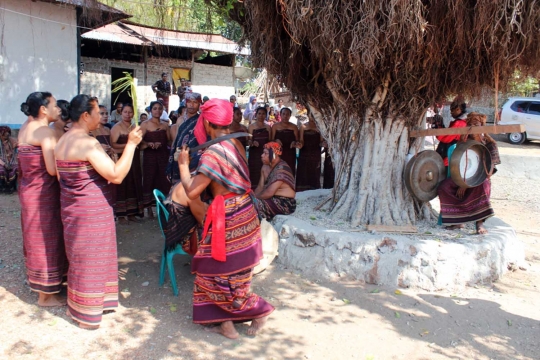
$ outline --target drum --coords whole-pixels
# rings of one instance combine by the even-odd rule
[[[450,158],[449,166],[451,178],[458,187],[471,188],[481,185],[493,171],[493,167],[491,155],[486,146],[479,142],[474,140],[458,143]]]
[[[253,273],[255,275],[264,271],[272,262],[278,253],[279,239],[278,233],[270,223],[263,219],[261,222],[261,233],[262,237],[263,257],[258,265],[254,268]]]
[[[437,188],[440,182],[446,178],[445,168],[443,160],[437,152],[432,150],[425,150],[410,159],[405,168],[404,173],[404,180],[407,188],[412,195],[420,201],[425,202],[432,200],[437,196]]]

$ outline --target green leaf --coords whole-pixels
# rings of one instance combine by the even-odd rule
[[[55,326],[57,323],[58,319],[56,318],[55,318],[49,323],[47,324],[50,326]]]
[[[512,326],[512,321],[511,320],[507,320],[507,322],[508,326]]]
[[[170,311],[172,312],[176,312],[177,310],[176,304],[171,304],[170,307]]]
[[[395,311],[395,318],[401,318],[401,316],[399,312]]]
[[[310,219],[312,220],[316,220],[318,219],[314,216],[310,216]]]
[[[158,311],[153,307],[150,308],[150,313],[153,314],[154,314]]]
[[[378,293],[381,291],[379,289],[375,289],[371,291],[369,292],[371,293]]]
[[[394,294],[395,293],[397,295],[402,295],[402,292],[399,290],[395,290]]]
[[[351,303],[351,301],[347,299],[343,298],[342,300],[346,305],[347,303],[347,305]]]

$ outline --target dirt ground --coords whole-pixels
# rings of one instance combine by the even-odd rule
[[[119,271],[121,295],[119,311],[104,316],[101,328],[95,331],[81,330],[65,317],[65,308],[40,308],[36,305],[37,295],[31,292],[25,282],[25,269],[22,248],[18,195],[0,195],[0,358],[11,359],[160,359],[167,358],[190,359],[525,359],[540,359],[540,308],[538,304],[540,281],[540,198],[537,184],[530,180],[494,177],[492,199],[497,215],[513,226],[526,247],[527,269],[510,272],[502,279],[493,284],[480,284],[455,293],[445,292],[433,293],[404,289],[368,285],[346,279],[317,279],[290,271],[275,264],[254,279],[253,290],[277,307],[263,332],[254,338],[245,335],[246,324],[237,326],[242,335],[238,340],[230,340],[204,331],[202,327],[191,323],[191,293],[193,278],[189,271],[189,258],[180,256],[174,258],[180,297],[173,296],[168,280],[163,288],[158,286],[160,254],[163,244],[157,222],[148,220],[141,224],[118,226]],[[519,153],[525,157],[540,155],[540,143],[530,143],[516,147],[500,142],[501,152]]]

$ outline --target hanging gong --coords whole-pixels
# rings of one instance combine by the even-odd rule
[[[486,146],[479,142],[474,140],[468,140],[468,141],[458,143],[450,158],[449,165],[451,177],[455,184],[461,187],[470,188],[475,187],[483,183],[487,177],[492,171],[492,162],[491,155]]]
[[[419,153],[408,162],[405,168],[404,175],[405,184],[410,193],[419,200],[425,202],[434,199],[437,195],[437,188],[440,182],[445,179],[446,176],[444,163],[442,158],[436,151],[430,150],[426,150]]]

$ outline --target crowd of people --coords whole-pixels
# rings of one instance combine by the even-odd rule
[[[31,289],[37,292],[39,306],[59,306],[67,303],[67,314],[84,329],[99,328],[104,311],[114,310],[118,305],[116,219],[119,223],[140,222],[146,210],[149,217],[153,217],[154,188],[168,195],[167,205],[170,214],[166,231],[166,248],[181,246],[192,256],[192,272],[196,275],[193,297],[193,322],[209,325],[208,329],[230,338],[238,337],[234,322],[252,321],[247,334],[256,335],[274,308],[259,296],[249,291],[253,269],[262,257],[260,220],[294,213],[296,191],[321,188],[321,149],[328,150],[312,117],[302,108],[299,115],[307,117],[297,125],[290,122],[292,111],[279,102],[272,112],[252,100],[242,113],[233,95],[229,100],[211,99],[203,101],[199,93],[185,92],[181,120],[172,125],[162,120],[168,109],[160,96],[149,105],[147,118],[138,126],[133,125],[134,107],[129,104],[117,104],[113,112],[116,123],[111,124],[112,114],[93,97],[78,94],[70,101],[56,100],[50,92],[34,92],[20,106],[27,119],[19,130],[18,140],[13,139],[9,128],[1,127],[0,184],[3,190],[12,189],[18,172],[22,230],[27,276]],[[483,221],[494,213],[489,203],[490,181],[472,189],[460,189],[448,178],[439,188],[441,203],[441,223],[454,228],[465,222],[475,221],[478,233],[486,233]],[[485,123],[485,116],[475,113],[467,114],[463,105],[452,109],[455,120],[450,127],[479,126]],[[466,138],[440,137],[443,155],[451,156],[452,145]],[[333,187],[332,160],[327,155],[325,163],[324,187]],[[222,140],[196,153],[190,153],[189,149],[220,137]],[[495,144],[491,137],[473,135],[477,141]],[[58,295],[67,280],[67,300]],[[230,138],[226,136],[238,132],[252,135]],[[250,122],[247,127],[241,121],[247,116]]]

